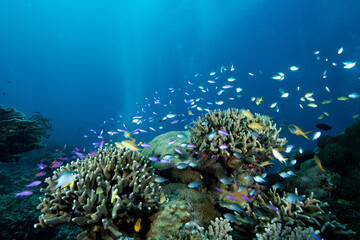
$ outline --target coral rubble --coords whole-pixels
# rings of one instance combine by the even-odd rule
[[[111,239],[121,237],[125,233],[130,235],[135,234],[134,227],[135,222],[140,218],[146,219],[158,208],[158,204],[157,200],[160,195],[160,186],[153,181],[156,176],[149,164],[144,158],[139,157],[138,153],[127,150],[121,150],[111,147],[104,149],[100,149],[96,155],[88,157],[83,160],[78,160],[66,165],[55,171],[52,178],[47,178],[48,187],[40,190],[45,194],[45,198],[40,198],[41,202],[38,207],[43,214],[39,218],[39,223],[35,227],[48,225],[52,226],[69,223],[76,224],[83,228],[85,231],[78,236],[79,239],[95,239],[106,236]],[[75,181],[67,186],[60,188],[54,188],[63,172],[69,172],[76,173]]]

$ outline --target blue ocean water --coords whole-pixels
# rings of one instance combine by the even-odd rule
[[[102,122],[114,117],[111,127],[115,129],[125,123],[131,130],[136,127],[128,123],[139,108],[136,102],[141,103],[146,97],[151,98],[156,90],[162,99],[184,100],[184,94],[170,94],[168,88],[188,88],[187,80],[197,85],[201,84],[194,76],[201,73],[206,81],[210,72],[218,72],[222,66],[229,69],[232,63],[237,71],[232,72],[236,80],[233,85],[243,88],[242,97],[232,101],[226,101],[222,107],[248,108],[252,111],[271,115],[279,125],[284,119],[308,131],[315,130],[315,123],[324,122],[334,127],[331,134],[338,134],[353,121],[351,116],[359,112],[359,100],[355,99],[348,102],[338,102],[336,98],[359,90],[359,66],[344,70],[342,62],[358,60],[360,31],[355,27],[360,18],[356,11],[360,8],[359,1],[241,1],[203,1],[78,1],[2,1],[0,9],[0,88],[5,96],[1,96],[1,104],[16,108],[28,115],[38,112],[52,119],[54,139],[76,145],[85,146],[90,142],[82,137],[92,129],[100,131]],[[317,102],[328,98],[334,101],[329,105],[320,105],[314,109],[307,107],[303,111],[298,105],[300,96],[307,92],[313,92]],[[289,139],[310,148],[312,143],[291,135]],[[270,78],[278,72],[285,72],[285,80],[279,82]],[[213,91],[200,96],[214,102],[218,97]],[[262,96],[265,101],[257,107],[249,98]],[[279,87],[291,93],[287,99],[280,99]],[[279,101],[279,113],[270,110],[269,104]],[[331,115],[321,121],[317,120],[322,111],[327,111]],[[164,115],[169,110],[162,107],[157,114]],[[299,66],[299,71],[291,72],[289,66]],[[316,60],[313,51],[319,51],[320,60]],[[342,46],[345,51],[340,55],[336,52]],[[326,69],[328,78],[323,79],[322,74]],[[325,91],[323,86],[329,86],[331,93]],[[176,129],[178,125],[172,125],[169,129]],[[331,62],[337,62],[337,67],[332,66]],[[254,77],[249,76],[248,72],[255,73]],[[231,97],[234,93],[227,93],[226,97]],[[152,115],[149,108],[145,114]],[[296,91],[298,85],[302,90]],[[194,111],[198,115],[203,113]]]

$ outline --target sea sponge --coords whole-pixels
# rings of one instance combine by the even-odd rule
[[[154,182],[155,175],[154,170],[149,166],[149,162],[143,158],[136,152],[128,150],[111,147],[104,149],[99,149],[98,153],[93,156],[87,157],[83,160],[78,160],[61,167],[55,171],[53,177],[45,180],[48,184],[47,189],[42,188],[41,192],[45,193],[45,197],[40,199],[41,202],[38,207],[43,214],[39,218],[40,223],[34,225],[35,227],[48,225],[53,226],[60,224],[76,224],[83,228],[86,232],[81,234],[81,236],[95,237],[96,239],[106,236],[114,238],[119,238],[124,233],[134,235],[133,226],[138,218],[146,218],[152,214],[158,207],[157,199],[160,197],[160,186]],[[74,184],[61,188],[54,189],[57,180],[62,172],[73,172],[77,174]]]

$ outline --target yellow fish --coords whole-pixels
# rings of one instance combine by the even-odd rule
[[[324,114],[322,114],[317,118],[320,120],[324,118]]]
[[[253,114],[248,110],[243,110],[243,114],[250,120],[253,120],[254,118]]]
[[[328,116],[331,115],[327,112],[323,112],[324,115]]]
[[[269,161],[266,161],[261,163],[257,166],[262,167],[266,167],[264,166],[275,164]]]
[[[284,158],[281,154],[277,149],[272,149],[272,152],[276,159],[277,159],[282,163],[286,163],[286,160],[289,158]]]
[[[289,131],[293,134],[297,135],[298,136],[302,136],[309,140],[311,140],[305,135],[307,134],[311,132],[312,131],[306,132],[305,132],[300,128],[297,126],[293,124],[292,124],[288,126]]]
[[[115,142],[115,146],[118,148],[123,149],[124,147],[124,145],[120,142]]]
[[[101,187],[97,187],[96,192],[96,194],[99,194],[103,193],[103,189]]]
[[[328,104],[332,102],[332,100],[324,100],[323,99],[322,104]]]
[[[305,98],[303,97],[302,97],[299,99],[303,102],[305,102]]]
[[[138,219],[135,224],[134,226],[134,230],[137,232],[139,232],[141,228],[141,218],[138,218]]]
[[[188,115],[192,115],[193,114],[191,110],[188,110]]]
[[[305,96],[305,98],[308,98],[312,96],[314,94],[312,93],[306,93]]]
[[[314,155],[314,158],[316,163],[323,172],[326,172],[322,166],[321,162],[317,155]]]
[[[258,123],[254,122],[250,123],[249,122],[248,127],[251,128],[253,130],[264,130],[264,127]]]
[[[313,108],[315,108],[317,107],[317,104],[314,103],[310,103],[306,105]]]
[[[336,98],[340,101],[347,101],[350,99],[348,97],[343,96]]]
[[[256,102],[255,100],[256,105],[262,104],[260,103],[263,101],[263,97],[259,98],[256,98]]]
[[[126,131],[125,133],[124,131],[124,137],[127,138],[132,138],[131,135],[131,133],[130,133]]]
[[[165,203],[166,203],[170,200],[169,199],[163,192],[160,196],[159,202],[160,204]]]
[[[135,151],[137,152],[142,149],[138,148],[137,148],[134,142],[130,140],[125,140],[121,142],[124,147],[130,149],[131,151]]]

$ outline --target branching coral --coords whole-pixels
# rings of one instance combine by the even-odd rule
[[[34,149],[38,149],[44,147],[41,141],[42,136],[43,137],[49,138],[47,131],[51,129],[50,120],[45,118],[41,115],[35,115],[27,119],[23,113],[13,108],[5,108],[0,105],[0,161],[4,161],[6,162],[13,161],[17,161],[20,157],[15,155],[22,153],[27,152]]]
[[[266,228],[264,230],[265,232],[261,234],[257,233],[256,235],[258,240],[272,240],[276,239],[287,240],[312,240],[315,238],[310,234],[314,233],[314,229],[311,227],[295,227],[293,230],[291,227],[287,226],[283,227],[280,223],[271,223],[273,224],[268,223]]]
[[[332,235],[337,236],[350,235],[354,233],[351,230],[345,231],[345,226],[336,221],[334,215],[324,210],[329,205],[326,203],[313,198],[313,194],[306,198],[305,196],[299,196],[295,188],[295,193],[285,194],[284,192],[282,198],[276,191],[271,189],[268,194],[260,193],[255,201],[244,203],[246,213],[242,215],[235,212],[235,224],[234,228],[242,232],[249,231],[249,229],[253,229],[255,233],[263,234],[268,226],[268,223],[280,223],[283,227],[287,226],[292,228],[301,227],[306,228],[310,227],[320,231],[322,235]]]
[[[66,165],[55,171],[52,178],[47,178],[48,187],[40,190],[45,194],[45,198],[40,198],[41,202],[38,207],[43,213],[39,218],[40,223],[34,225],[35,227],[48,225],[53,226],[60,224],[73,223],[78,225],[89,231],[81,235],[86,235],[90,238],[95,238],[101,236],[107,236],[119,238],[122,232],[133,233],[132,229],[137,219],[148,217],[158,206],[157,200],[160,195],[160,187],[153,181],[156,176],[146,160],[139,157],[138,153],[109,147],[105,149],[100,149],[96,155],[86,158],[82,161],[78,160]],[[55,189],[56,181],[60,181],[60,175],[65,172],[76,172],[77,176],[74,183],[64,187]]]

